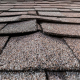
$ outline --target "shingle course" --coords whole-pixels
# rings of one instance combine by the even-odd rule
[[[80,35],[80,30],[79,32],[80,21],[79,17],[80,7],[79,3],[80,1],[66,0],[68,1],[54,0],[50,0],[46,1],[36,1],[24,2],[0,1],[0,53],[1,51],[0,57],[0,78],[4,79],[4,77],[8,79],[12,78],[12,76],[14,80],[16,74],[18,78],[18,80],[22,80],[21,76],[25,78],[25,79],[34,80],[55,80],[78,80],[80,75],[80,73],[78,72],[71,72],[72,71],[80,70],[80,59],[79,55],[80,51],[79,52],[80,44],[79,46],[80,40],[79,41]],[[8,70],[14,73],[12,73],[5,75],[7,70]],[[22,71],[26,71],[30,70],[33,71],[29,74],[30,72],[20,72]],[[64,73],[62,74],[59,72],[58,71],[58,70],[63,71],[64,69]],[[43,70],[43,73],[39,71],[40,72],[36,72],[38,68],[38,70]],[[66,70],[71,71],[69,72],[65,72],[67,71]],[[26,33],[23,35],[24,31]],[[15,71],[16,69],[16,73],[13,72]],[[2,70],[3,72],[2,74],[1,72]],[[53,71],[57,71],[57,72],[53,72]],[[33,72],[34,70],[34,73],[31,73]],[[14,33],[16,34],[11,34]],[[9,38],[7,37],[10,36]]]

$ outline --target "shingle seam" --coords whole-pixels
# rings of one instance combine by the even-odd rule
[[[10,8],[6,11],[8,11],[13,8]]]
[[[8,43],[11,37],[8,37],[8,38],[3,47],[0,53],[0,56]]]
[[[41,27],[40,22],[37,18],[36,21],[39,26],[41,30],[41,32],[43,32],[43,28]],[[39,15],[39,14],[37,10],[35,10],[37,15],[38,17]]]
[[[37,20],[38,25],[39,25],[41,30],[40,30],[43,34],[43,29],[38,21]]]
[[[63,37],[63,41],[68,47],[72,52],[72,53],[77,60],[79,64],[79,68],[80,66],[80,61],[76,56],[74,53],[74,52],[67,43],[64,39]]]
[[[0,72],[45,72],[45,70],[40,71],[42,70],[7,70],[3,69],[5,70],[0,70]],[[48,70],[46,68],[46,72],[80,72],[80,70],[62,70],[60,71]],[[45,75],[46,77],[46,74]]]
[[[49,76],[48,75],[47,70],[44,71],[45,73],[46,80],[49,80]]]
[[[0,31],[8,25],[6,22],[6,25],[0,29]]]

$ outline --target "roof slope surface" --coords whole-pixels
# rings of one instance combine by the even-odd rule
[[[53,0],[55,1],[41,1],[43,2],[38,1],[34,2],[35,1],[29,2],[15,2],[1,1],[0,4],[0,80],[45,80],[78,80],[80,79],[79,75],[80,77],[79,69],[80,71],[80,36],[80,6],[78,1],[59,1]]]

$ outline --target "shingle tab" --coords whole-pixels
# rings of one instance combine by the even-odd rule
[[[0,68],[0,69],[4,69],[9,70],[9,69],[14,70],[21,70],[26,69],[24,70],[32,69],[32,70],[36,68],[37,69],[42,69],[57,70],[57,69],[60,70],[65,70],[63,69],[70,70],[79,69],[79,64],[77,60],[72,53],[72,52],[68,47],[61,39],[56,38],[52,37],[54,38],[41,34],[43,33],[35,33],[33,34],[20,37],[12,37],[1,55],[1,59],[4,59],[6,62],[6,64],[1,67]]]
[[[37,15],[36,11],[28,11],[28,14],[32,15],[30,14],[34,15]]]
[[[60,11],[56,8],[35,8],[35,10],[42,11]],[[44,5],[44,4],[43,3],[43,5]]]
[[[10,22],[19,21],[19,16],[16,16],[12,17],[0,17],[0,22]]]
[[[80,11],[80,9],[72,9],[70,10],[76,11]]]
[[[65,17],[67,18],[58,18],[61,22],[72,23],[80,23],[80,18],[69,18]]]
[[[59,12],[48,12],[38,11],[39,15],[46,16],[65,16]]]
[[[1,3],[0,5],[0,11],[7,11],[12,8],[14,7],[12,6],[1,6]]]
[[[23,20],[24,19],[35,19],[48,21],[62,21],[56,17],[47,17],[43,16],[31,15],[21,15],[23,16],[18,17]]]
[[[51,34],[55,34],[59,35],[57,34],[61,35],[65,35],[76,36],[80,36],[80,25],[68,24],[61,24],[57,23],[59,24],[53,23],[42,23],[41,25],[43,29],[44,34],[45,33]]]
[[[69,17],[80,17],[80,13],[68,12],[61,12],[64,16]]]
[[[5,29],[4,27],[0,32],[2,34],[15,33],[19,33],[30,32],[37,31],[37,29],[36,20],[30,20],[32,21],[27,21],[15,23],[9,24],[6,26],[5,25]]]
[[[35,7],[33,6],[29,5],[31,6],[14,6],[15,9],[23,9],[30,8],[28,9],[32,8],[31,9]]]
[[[21,11],[31,11],[35,9],[11,9],[8,11],[18,11],[16,12]]]
[[[4,12],[0,14],[0,16],[8,16],[19,15],[27,14],[29,12]]]

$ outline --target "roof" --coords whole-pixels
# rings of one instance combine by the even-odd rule
[[[72,1],[68,0],[68,1],[55,0],[51,0],[49,1],[42,1],[20,2],[15,2],[1,1],[0,4],[0,80],[45,80],[79,80],[80,78],[80,53],[80,5],[79,1]]]

